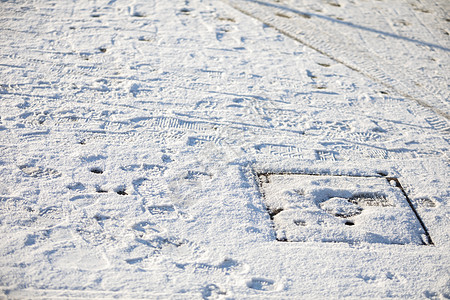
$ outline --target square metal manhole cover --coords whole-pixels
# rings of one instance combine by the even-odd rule
[[[265,199],[265,203],[273,223],[278,241],[297,242],[311,241],[318,242],[339,242],[356,243],[363,242],[372,243],[429,245],[433,243],[429,234],[423,222],[397,179],[392,177],[315,175],[303,174],[279,174],[266,173],[258,175],[261,191]]]

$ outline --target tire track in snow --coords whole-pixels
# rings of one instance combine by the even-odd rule
[[[326,25],[331,34],[321,29],[310,20],[315,17],[332,20],[333,19],[315,14],[308,14],[288,7],[261,1],[222,0],[240,12],[253,18],[278,31],[288,37],[369,78],[406,98],[414,101],[449,120],[450,116],[446,109],[447,105],[446,93],[435,86],[423,85],[419,83],[413,84],[415,80],[405,71],[399,70],[388,62],[380,62],[380,58],[373,55],[366,49],[356,44],[341,39],[337,45],[336,41],[336,31]],[[448,49],[435,44],[435,50],[444,51],[445,56]],[[416,40],[401,37],[400,38],[412,42]],[[431,43],[424,46],[433,47]],[[426,79],[421,81],[427,83]]]

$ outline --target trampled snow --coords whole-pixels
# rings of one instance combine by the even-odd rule
[[[442,0],[381,1],[369,0],[185,0],[181,1],[134,0],[58,1],[46,0],[0,0],[0,297],[13,299],[62,298],[226,299],[409,298],[445,299],[450,297],[449,88],[449,4]]]

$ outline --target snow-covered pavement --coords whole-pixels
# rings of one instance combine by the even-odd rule
[[[387,298],[448,299],[450,295],[449,89],[450,61],[450,4],[444,0],[377,1],[373,0],[173,0],[96,0],[92,1],[0,0],[0,298],[49,298],[240,299]]]

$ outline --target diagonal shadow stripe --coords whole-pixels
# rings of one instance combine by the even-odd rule
[[[406,98],[415,102],[441,116],[450,121],[450,114],[446,111],[444,111],[436,107],[419,97],[415,97],[387,82],[351,64],[346,62],[330,53],[321,49],[306,41],[296,35],[281,28],[253,14],[233,2],[237,1],[229,0],[221,0],[227,3],[232,7],[244,14],[255,19],[272,28],[273,28],[286,36],[316,51],[356,72],[360,73],[370,79],[383,85],[389,89]],[[274,8],[284,9],[297,14],[301,16],[309,18],[312,15],[297,10],[276,5],[277,4],[266,3],[259,0],[242,0],[242,2],[252,3],[257,5],[259,4]],[[334,21],[339,21],[337,20],[331,19]]]
[[[292,8],[280,5],[266,2],[258,0],[244,0],[248,2],[251,2],[270,7],[275,8],[281,9],[287,11],[306,17],[314,17],[318,18],[335,23],[374,33],[401,40],[418,44],[445,51],[450,53],[450,49],[442,46],[402,36],[392,33],[375,29],[368,27],[356,24],[349,22],[336,19],[326,16],[313,13],[305,12],[300,11]]]

